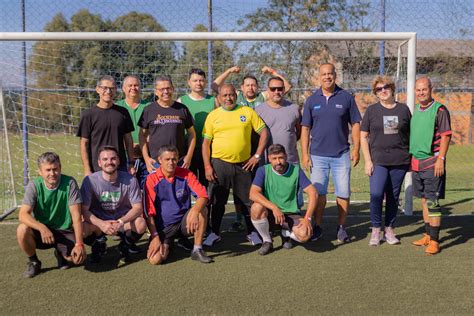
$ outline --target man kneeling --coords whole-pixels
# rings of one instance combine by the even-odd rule
[[[158,150],[158,159],[160,166],[156,171],[147,177],[145,187],[145,214],[148,215],[147,222],[151,235],[147,258],[151,264],[157,265],[165,261],[169,255],[170,247],[173,243],[175,238],[180,238],[194,235],[194,247],[191,254],[191,259],[206,263],[214,261],[204,253],[202,246],[203,236],[207,222],[207,212],[206,205],[208,198],[205,188],[199,182],[194,174],[188,170],[176,166],[179,158],[177,147],[170,145],[165,145]],[[197,197],[195,205],[191,208],[191,194]]]
[[[258,252],[261,256],[270,253],[273,249],[273,245],[270,233],[270,228],[274,229],[281,228],[281,234],[283,242],[283,248],[288,249],[293,248],[292,239],[303,244],[312,236],[311,218],[316,206],[318,196],[317,191],[299,166],[288,163],[285,148],[279,144],[272,144],[268,150],[268,159],[270,163],[258,169],[250,190],[250,199],[254,202],[251,208],[251,216],[252,222],[264,241]],[[303,202],[298,197],[301,189],[308,195],[308,205],[306,213],[303,218],[300,214],[300,204]]]
[[[41,272],[41,263],[36,254],[36,249],[46,249],[54,247],[59,269],[67,269],[70,263],[79,264],[83,262],[86,257],[82,236],[81,211],[81,195],[77,184],[74,178],[61,174],[61,165],[59,156],[51,152],[45,152],[38,159],[39,177],[37,177],[27,185],[24,198],[19,213],[19,219],[20,223],[17,230],[17,239],[20,247],[29,258],[26,269],[22,276],[30,278]]]
[[[142,215],[141,191],[137,179],[126,172],[118,170],[120,162],[117,149],[111,146],[103,146],[99,151],[98,165],[102,169],[86,177],[83,182],[81,189],[83,200],[82,210],[84,219],[84,228],[85,242],[92,245],[92,263],[98,263],[106,250],[106,235],[118,235],[121,240],[119,245],[120,259],[124,264],[130,260],[130,253],[137,253],[141,250],[134,244],[142,237],[146,229],[146,223]]]

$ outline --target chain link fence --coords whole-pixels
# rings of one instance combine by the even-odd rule
[[[145,98],[152,98],[153,79],[160,74],[170,74],[177,88],[176,97],[187,92],[187,72],[195,66],[204,69],[211,80],[236,63],[243,68],[240,74],[228,78],[239,87],[242,74],[253,73],[264,90],[267,77],[259,70],[265,65],[278,69],[294,86],[288,97],[301,106],[306,98],[318,85],[316,71],[321,62],[332,62],[336,65],[340,85],[354,93],[362,113],[375,99],[370,92],[370,82],[380,71],[396,78],[398,98],[402,101],[406,98],[406,45],[398,41],[331,41],[327,42],[275,41],[267,42],[231,41],[155,42],[138,41],[82,42],[59,42],[0,42],[0,70],[2,81],[5,119],[0,124],[2,131],[1,170],[2,192],[2,208],[6,209],[11,200],[10,167],[13,171],[15,190],[20,197],[25,179],[35,174],[35,158],[47,149],[57,151],[63,160],[64,172],[82,178],[78,138],[74,137],[81,110],[96,104],[95,81],[104,74],[113,75],[119,83],[128,74],[138,75],[143,83]],[[448,161],[447,205],[456,205],[456,210],[472,212],[474,184],[473,83],[474,29],[473,25],[474,3],[470,1],[347,0],[343,1],[223,0],[155,1],[149,0],[77,1],[52,0],[48,1],[24,1],[4,1],[0,31],[6,32],[95,32],[159,32],[222,31],[317,32],[362,31],[417,32],[417,73],[431,76],[436,89],[436,97],[450,109],[454,133]],[[354,200],[368,200],[368,181],[359,165],[352,174]],[[25,145],[29,156],[29,173],[24,173]],[[22,138],[23,122],[28,127],[28,142],[24,143]],[[3,139],[8,138],[11,149],[10,159],[6,152]]]

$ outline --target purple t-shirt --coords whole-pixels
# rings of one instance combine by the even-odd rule
[[[328,157],[338,157],[349,150],[349,144],[348,140],[349,130],[349,124],[354,124],[361,121],[361,116],[353,96],[349,93],[336,85],[333,94],[329,97],[324,96],[321,89],[316,90],[305,102],[302,120],[302,125],[311,128],[311,140],[310,153],[313,155]]]
[[[300,120],[301,115],[298,106],[288,101],[284,100],[282,107],[278,108],[273,108],[265,102],[257,106],[255,110],[265,123],[270,131],[270,139],[267,145],[278,144],[283,145],[287,153],[287,162],[294,164],[299,164],[299,158],[297,148],[297,132],[296,127]]]
[[[102,171],[98,171],[84,178],[81,188],[81,193],[84,206],[89,207],[89,209],[94,215],[103,220],[117,220],[131,210],[133,204],[141,203],[141,192],[136,178],[125,172],[118,171],[118,176],[116,182],[112,183],[105,180],[102,176]]]

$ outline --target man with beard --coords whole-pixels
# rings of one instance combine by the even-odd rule
[[[91,259],[93,263],[99,262],[106,249],[105,236],[118,235],[121,240],[119,247],[121,261],[125,262],[129,261],[129,254],[141,251],[135,244],[145,232],[146,226],[145,220],[142,216],[141,192],[136,178],[125,172],[117,170],[120,163],[116,147],[104,146],[99,149],[99,159],[98,164],[101,170],[86,177],[82,184],[81,191],[83,199],[82,210],[84,221],[84,228],[85,242],[92,245],[92,255]]]
[[[258,169],[250,191],[250,199],[254,202],[251,208],[251,214],[252,222],[256,229],[262,237],[263,243],[259,251],[259,255],[265,255],[269,253],[273,250],[273,245],[270,230],[280,228],[283,242],[283,248],[290,249],[293,247],[292,240],[302,243],[306,242],[311,236],[312,232],[311,219],[317,203],[318,194],[315,188],[299,166],[287,162],[287,156],[284,146],[278,144],[274,144],[269,147],[268,152],[269,163],[263,166]],[[300,208],[303,205],[298,205],[298,192],[301,190],[308,194],[308,206],[305,215],[301,217]]]

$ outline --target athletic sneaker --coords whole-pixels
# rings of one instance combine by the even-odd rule
[[[129,243],[128,246],[128,250],[130,254],[137,254],[141,252],[141,248],[139,247],[134,243]]]
[[[63,270],[69,269],[70,267],[70,265],[68,261],[59,253],[57,249],[55,249],[54,252],[54,256],[55,256],[57,261],[57,265],[58,269]]]
[[[430,241],[430,236],[427,234],[423,234],[423,237],[420,239],[412,242],[413,245],[418,246],[428,246],[428,245]]]
[[[39,274],[41,270],[41,265],[42,265],[41,261],[30,261],[26,263],[28,264],[27,265],[26,269],[23,273],[23,277],[26,278],[31,278]]]
[[[432,240],[430,240],[427,247],[426,246],[425,253],[428,255],[434,255],[440,252],[440,249],[439,242]]]
[[[91,247],[91,251],[90,262],[93,263],[99,263],[101,260],[102,255],[106,253],[107,247],[106,243],[103,237],[101,237],[96,239],[93,243]]]
[[[262,241],[260,237],[257,232],[254,231],[246,237],[249,242],[253,245],[258,245],[262,244]]]
[[[282,246],[283,248],[288,250],[293,248],[293,246],[294,246],[291,238],[289,237],[284,237],[283,235],[281,236],[282,240]]]
[[[369,246],[378,246],[380,245],[381,235],[381,229],[379,228],[373,227],[372,230],[369,242]]]
[[[262,255],[266,255],[273,251],[273,244],[270,242],[263,242],[262,246],[261,247],[258,251],[258,254],[264,256]]]
[[[345,226],[339,225],[337,229],[337,240],[341,243],[345,243],[350,242],[350,238],[347,233],[344,227]]]
[[[120,263],[126,263],[130,262],[130,258],[129,245],[123,240],[119,243],[118,248],[120,255],[119,259]]]
[[[322,236],[322,229],[319,225],[315,224],[313,227],[313,233],[311,239],[311,241],[315,241],[321,238]]]
[[[192,250],[194,245],[189,240],[187,237],[182,237],[178,239],[177,246],[187,251],[188,251]]]
[[[385,227],[385,230],[384,239],[387,243],[391,245],[400,244],[400,240],[396,237],[395,233],[392,227]]]
[[[212,232],[213,233],[210,233],[204,241],[203,244],[205,246],[211,247],[212,246],[216,243],[221,241],[221,237]]]
[[[201,248],[194,250],[191,254],[191,258],[192,260],[196,260],[202,263],[209,263],[213,262],[213,259],[210,257],[206,255],[202,248]]]
[[[228,231],[233,233],[240,232],[244,231],[245,229],[244,225],[240,222],[234,222],[231,226]]]

